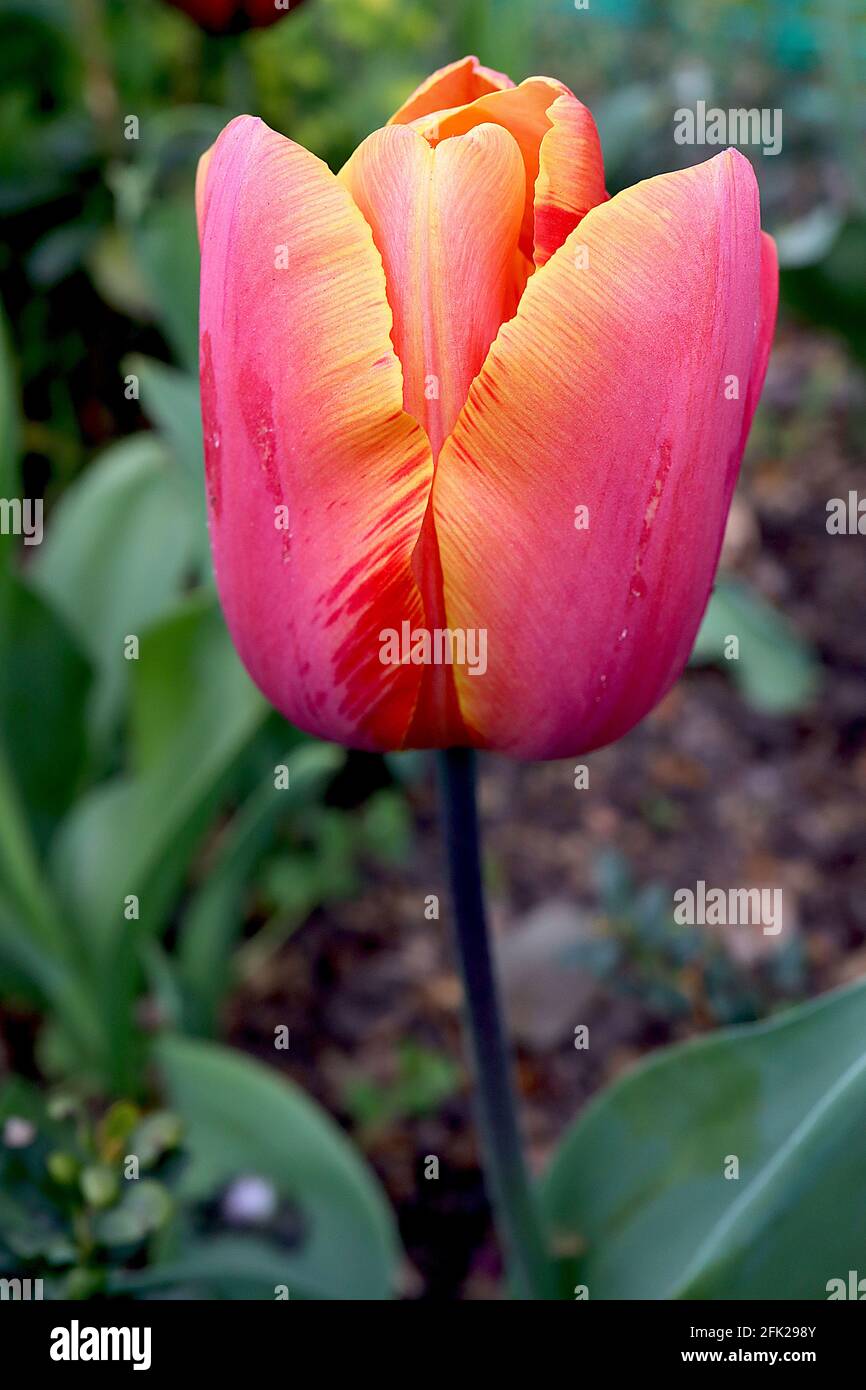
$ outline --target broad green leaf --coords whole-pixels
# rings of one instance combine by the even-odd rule
[[[220,1235],[187,1243],[175,1257],[135,1271],[116,1270],[109,1276],[111,1292],[147,1296],[164,1291],[174,1298],[182,1295],[227,1300],[274,1300],[279,1286],[286,1285],[290,1300],[330,1300],[333,1283],[326,1261],[320,1269],[315,1260],[292,1253],[290,1261],[278,1244],[252,1236]]]
[[[18,788],[2,740],[0,740],[0,887],[18,912],[22,921],[42,945],[50,949],[64,947],[63,934],[57,909],[44,882],[35,847]]]
[[[49,522],[44,541],[30,567],[30,582],[64,620],[101,675],[92,715],[95,726],[103,737],[117,713],[132,662],[124,658],[124,639],[138,636],[178,598],[198,549],[197,527],[177,471],[156,438],[146,435],[125,440],[106,451],[63,496]]]
[[[5,895],[0,895],[0,989],[5,997],[15,994],[51,1008],[75,1044],[77,1061],[80,1071],[97,1059],[100,1047],[100,1033],[93,1000],[71,956],[69,940],[62,937],[58,919],[50,919],[51,925],[47,932],[40,924],[37,929]],[[58,935],[53,934],[56,920]]]
[[[157,360],[134,354],[124,363],[124,372],[138,377],[141,390],[141,401],[146,414],[159,431],[181,470],[192,508],[198,520],[203,556],[209,554],[205,512],[205,493],[202,430],[198,377]]]
[[[0,727],[8,731],[9,766],[20,790],[37,840],[43,846],[52,827],[77,794],[86,756],[85,706],[91,678],[90,666],[71,637],[67,626],[43,600],[17,579],[10,575],[5,623],[0,634]]]
[[[165,675],[182,684],[181,698],[169,700],[170,715],[139,774],[125,774],[102,784],[78,801],[60,827],[49,860],[52,880],[74,918],[87,953],[93,985],[99,992],[98,1016],[107,1041],[103,1061],[110,1084],[120,1091],[135,1085],[137,1037],[133,1006],[143,964],[155,965],[147,950],[174,907],[192,857],[235,774],[236,766],[268,713],[266,705],[241,666],[228,639],[215,600],[207,603],[198,595],[188,605],[199,612],[201,626],[190,640],[190,660]],[[160,627],[142,637],[138,674],[160,668]],[[169,628],[184,617],[168,619]]]
[[[212,590],[199,590],[191,594],[142,634],[140,656],[131,673],[128,734],[132,768],[140,774],[164,761],[187,736],[182,724],[193,733],[203,717],[215,731],[230,720],[235,707],[245,709],[251,701],[264,710],[264,703],[256,700],[254,689],[235,652],[215,596]]]
[[[866,1169],[866,983],[862,982],[760,1023],[729,1030],[659,1053],[599,1095],[566,1134],[542,1183],[543,1209],[558,1250],[576,1255],[572,1282],[586,1284],[592,1299],[825,1299],[827,1282],[862,1264],[866,1227],[863,1174]],[[739,1160],[739,1178],[724,1177],[731,1158]]]
[[[166,1035],[155,1044],[154,1053],[172,1108],[184,1120],[190,1162],[181,1179],[182,1196],[201,1201],[233,1177],[251,1173],[271,1180],[284,1198],[301,1209],[306,1235],[298,1249],[285,1248],[279,1265],[290,1294],[313,1286],[324,1297],[336,1299],[385,1299],[394,1292],[398,1247],[393,1217],[375,1177],[331,1118],[291,1083],[254,1061],[210,1043]]]
[[[202,495],[204,490],[203,455],[199,389],[197,377],[158,360],[135,354],[124,361],[124,372],[138,377],[141,389],[141,400],[146,413],[170,445],[177,461]]]
[[[696,640],[690,661],[691,665],[714,664],[729,673],[747,701],[757,709],[773,714],[788,714],[802,709],[815,695],[818,682],[817,659],[807,643],[796,634],[784,617],[744,584],[729,578],[718,581]],[[737,658],[726,658],[726,643],[734,636],[740,645]]]
[[[145,735],[138,733],[139,774],[114,778],[80,800],[63,825],[51,861],[57,890],[71,902],[97,956],[133,929],[123,916],[124,898],[134,894],[140,898],[139,930],[158,931],[174,899],[190,855],[215,808],[225,778],[265,717],[268,708],[243,669],[229,641],[215,600],[196,596],[170,618],[142,636],[136,679],[162,703]],[[175,639],[179,630],[185,639],[180,648]]]
[[[141,273],[156,303],[159,323],[181,363],[192,373],[198,369],[198,330],[199,252],[192,186],[184,194],[153,200],[133,232],[133,240]]]

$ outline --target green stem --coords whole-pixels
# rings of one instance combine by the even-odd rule
[[[557,1294],[555,1270],[546,1250],[522,1152],[508,1053],[497,994],[484,908],[475,789],[475,759],[471,749],[449,749],[440,755],[443,818],[454,907],[454,936],[464,987],[464,1004],[477,1081],[476,1104],[486,1172],[498,1227],[517,1296],[531,1299],[555,1298]]]

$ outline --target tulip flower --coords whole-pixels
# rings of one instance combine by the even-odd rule
[[[484,916],[472,749],[486,748],[529,759],[576,755],[622,736],[658,702],[683,670],[710,593],[733,488],[766,368],[776,312],[777,268],[773,244],[761,234],[756,181],[749,162],[734,150],[607,197],[598,135],[591,114],[561,82],[537,76],[518,85],[470,57],[437,72],[334,174],[316,157],[249,116],[233,120],[201,162],[197,190],[202,253],[201,382],[209,522],[219,594],[237,650],[262,691],[296,726],[367,750],[440,747],[455,934],[478,1079],[476,1095],[493,1198],[518,1293],[555,1297],[557,1281],[524,1165]]]
[[[168,0],[172,5],[183,10],[204,29],[214,33],[238,32],[247,28],[269,26],[297,7],[302,0]]]
[[[202,254],[201,361],[210,526],[219,592],[236,647],[261,690],[294,724],[326,738],[373,750],[470,745],[533,759],[575,755],[621,737],[663,697],[687,661],[712,585],[732,491],[764,375],[774,323],[777,275],[773,245],[760,231],[757,185],[750,163],[734,149],[607,197],[597,130],[589,111],[558,81],[538,76],[518,85],[469,57],[429,77],[384,128],[366,138],[338,176],[307,151],[249,116],[233,120],[203,160],[199,186]]]

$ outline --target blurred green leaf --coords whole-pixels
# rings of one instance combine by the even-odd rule
[[[39,844],[46,843],[50,830],[78,793],[87,753],[85,714],[92,669],[72,639],[65,622],[36,594],[11,576],[7,594],[6,622],[0,626],[0,727],[16,732],[9,745],[10,766],[26,804],[29,819]]]
[[[346,1088],[345,1104],[357,1123],[366,1126],[382,1125],[407,1116],[429,1114],[437,1109],[460,1088],[461,1073],[456,1064],[444,1054],[408,1040],[399,1047],[397,1074],[389,1084],[365,1078],[352,1081]]]
[[[182,1125],[180,1119],[170,1111],[162,1110],[152,1112],[146,1116],[137,1124],[128,1141],[128,1151],[137,1157],[142,1168],[151,1167],[169,1151],[177,1148],[182,1138]]]
[[[860,216],[844,224],[824,257],[815,263],[783,268],[780,279],[780,289],[783,300],[790,308],[811,322],[841,334],[861,362],[866,362],[866,217]]]
[[[122,775],[100,785],[79,800],[59,828],[50,859],[52,877],[74,917],[87,952],[95,988],[99,991],[98,1018],[104,1032],[103,1066],[109,1068],[112,1086],[129,1091],[136,1085],[137,1036],[133,1006],[148,940],[162,929],[174,905],[189,864],[238,761],[266,716],[267,706],[243,670],[227,636],[215,599],[199,596],[143,638],[136,676],[161,693],[160,711],[170,713],[158,730],[151,724],[140,775]],[[182,660],[175,662],[177,626],[188,633]],[[187,626],[190,612],[198,616]]]
[[[202,553],[208,557],[207,566],[209,572],[209,554],[205,512],[205,494],[202,429],[198,377],[140,355],[131,355],[124,364],[124,372],[139,377],[142,404],[147,415],[153,421],[182,471],[191,503],[199,522]]]
[[[46,536],[28,571],[32,585],[65,621],[93,662],[100,676],[91,711],[92,728],[103,742],[116,718],[133,662],[124,658],[124,641],[129,635],[140,638],[145,628],[177,600],[199,550],[198,530],[177,470],[153,435],[131,437],[105,451],[61,498],[46,527]]]
[[[252,708],[263,715],[266,708],[237,657],[213,591],[198,591],[188,596],[142,635],[140,657],[133,670],[129,715],[129,741],[132,768],[142,774],[166,761],[183,742],[177,731],[182,725],[192,734],[203,716],[216,734],[223,723],[229,724],[236,709],[243,719]]]
[[[17,787],[2,742],[0,742],[0,887],[20,917],[21,924],[26,924],[41,947],[49,951],[57,949],[60,959],[64,956],[64,940],[57,907],[44,883],[35,847]]]
[[[714,664],[730,675],[748,702],[763,712],[781,715],[794,713],[808,705],[816,693],[819,673],[816,657],[807,643],[796,634],[788,622],[753,590],[738,581],[724,577],[719,579],[700,628],[690,660],[691,665]],[[726,658],[726,643],[733,635],[739,642],[739,658]]]
[[[100,786],[79,801],[61,829],[52,860],[55,880],[75,909],[96,954],[134,932],[158,930],[173,901],[191,853],[210,817],[226,775],[267,714],[267,707],[235,655],[215,600],[199,595],[142,637],[141,656],[135,675],[134,705],[140,713],[150,691],[159,708],[150,710],[146,733],[137,732],[139,775],[122,776]],[[124,919],[124,902],[128,895],[139,896],[140,922]]]
[[[27,258],[28,273],[36,285],[45,288],[52,288],[77,269],[87,255],[99,235],[98,227],[89,222],[78,220],[54,227],[36,242]]]
[[[104,1164],[91,1164],[83,1169],[80,1176],[81,1192],[88,1206],[99,1208],[106,1207],[115,1201],[119,1191],[119,1178],[114,1169]]]
[[[189,188],[182,196],[154,201],[134,229],[133,240],[142,275],[156,303],[159,323],[181,364],[190,372],[198,372],[198,326],[199,254],[192,177]]]
[[[145,1178],[128,1181],[119,1203],[96,1213],[93,1218],[93,1233],[98,1243],[110,1246],[136,1245],[162,1228],[170,1218],[173,1206],[169,1193],[162,1184],[152,1179]]]
[[[386,788],[375,793],[364,805],[361,812],[361,828],[365,844],[374,855],[386,862],[401,864],[405,863],[410,852],[412,841],[412,818],[405,798],[398,790]]]
[[[779,265],[784,269],[793,269],[816,264],[826,256],[840,230],[842,219],[841,211],[831,203],[818,204],[810,212],[778,229],[775,236]]]
[[[398,1246],[393,1217],[375,1177],[330,1117],[289,1082],[249,1059],[210,1043],[166,1036],[157,1042],[153,1051],[172,1105],[183,1119],[190,1162],[180,1182],[185,1197],[202,1200],[235,1176],[253,1173],[274,1182],[282,1196],[301,1208],[307,1232],[299,1248],[286,1248],[280,1266],[291,1296],[304,1296],[305,1291],[335,1299],[386,1299],[394,1292]]]
[[[866,1204],[862,1200],[862,1176],[866,1162],[866,983],[862,983],[791,1010],[769,1022],[732,1029],[660,1053],[601,1093],[566,1134],[541,1185],[545,1216],[559,1250],[575,1252],[571,1281],[587,1284],[593,1299],[824,1299],[826,1282],[860,1263],[866,1239]],[[739,1179],[726,1179],[723,1169],[732,1155],[739,1159]]]
[[[123,1144],[138,1122],[140,1117],[138,1107],[127,1101],[118,1101],[111,1105],[97,1126],[96,1137],[97,1147],[104,1157],[113,1156]]]
[[[275,1299],[275,1291],[282,1285],[288,1286],[290,1299],[328,1299],[332,1297],[332,1281],[327,1272],[317,1283],[317,1271],[312,1264],[300,1269],[295,1256],[289,1259],[278,1245],[253,1236],[221,1235],[206,1239],[190,1240],[175,1257],[138,1271],[116,1270],[111,1277],[110,1291],[123,1294],[146,1295],[171,1290],[173,1296],[204,1296],[221,1300]]]
[[[289,772],[289,786],[284,789],[275,789],[272,779],[254,791],[224,831],[215,850],[215,860],[202,886],[191,899],[181,922],[178,945],[179,971],[187,994],[189,1027],[196,1032],[210,1032],[215,1028],[218,1006],[233,977],[232,951],[243,931],[243,901],[254,866],[270,845],[277,818],[317,801],[325,786],[345,761],[345,751],[334,745],[311,742],[302,744],[282,759]]]
[[[106,226],[86,250],[86,264],[98,293],[111,308],[136,320],[149,321],[156,318],[157,307],[149,286],[144,279],[137,261],[131,235],[124,227]]]

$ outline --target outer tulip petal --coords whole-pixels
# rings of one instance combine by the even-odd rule
[[[481,743],[529,759],[572,755],[618,738],[648,712],[683,670],[709,594],[745,436],[745,417],[766,352],[767,328],[759,326],[761,303],[769,305],[772,291],[760,289],[761,249],[756,182],[749,162],[733,150],[699,166],[645,181],[592,210],[545,267],[530,280],[515,318],[503,327],[438,462],[432,503],[440,542],[446,610],[450,626],[488,629],[488,670],[482,678],[456,670],[457,693],[467,726]],[[576,507],[588,507],[589,529],[578,529]],[[575,254],[585,247],[587,268]]]
[[[507,75],[481,65],[477,57],[471,54],[438,70],[425,80],[390,119],[389,124],[405,124],[434,112],[472,102],[487,93],[513,87],[514,83]]]
[[[600,143],[593,116],[561,82],[545,77],[531,77],[514,89],[495,92],[454,110],[440,111],[416,121],[416,128],[434,143],[467,132],[483,121],[505,126],[519,143],[524,161],[526,180],[526,200],[520,250],[538,266],[544,264],[591,207],[607,200]]]
[[[443,440],[452,428],[503,320],[523,207],[523,165],[515,139],[497,125],[483,125],[434,149],[415,129],[392,125],[369,136],[340,174],[370,226],[382,259],[394,320],[393,341],[404,372],[403,406],[426,428],[436,458]]]
[[[423,606],[410,565],[430,493],[433,462],[424,432],[402,409],[402,374],[392,344],[383,270],[368,226],[345,189],[321,161],[249,117],[239,117],[223,132],[211,155],[203,201],[201,332],[201,373],[209,518],[218,586],[229,628],[247,669],[270,700],[301,728],[359,747],[399,747],[405,736],[419,695],[419,667],[381,664],[379,630],[423,620]]]
[[[775,242],[767,233],[761,232],[761,298],[756,346],[744,413],[744,446],[763,387],[775,330],[779,291],[778,257]]]

